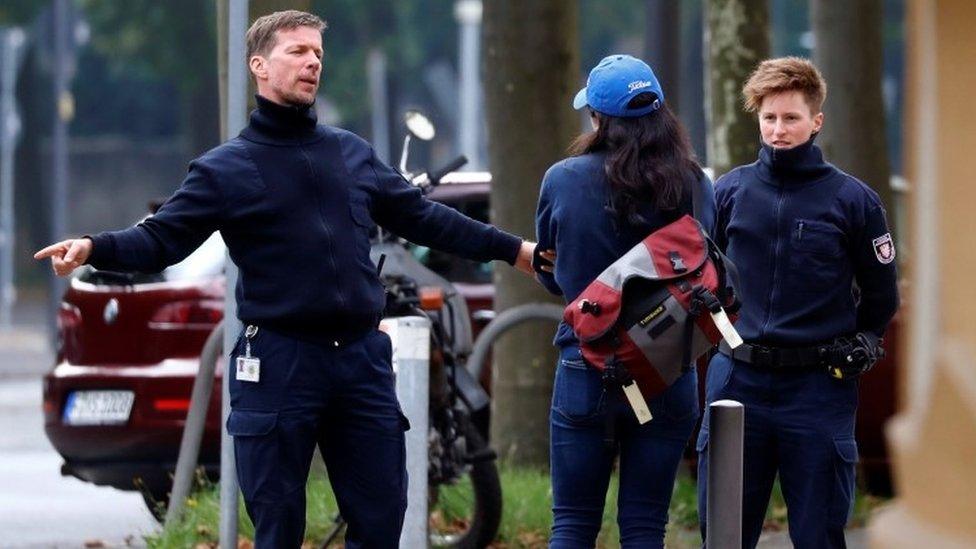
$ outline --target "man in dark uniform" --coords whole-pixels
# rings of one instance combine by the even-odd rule
[[[826,84],[811,62],[794,57],[763,61],[743,88],[747,109],[758,113],[762,144],[758,162],[731,170],[716,182],[717,219],[715,239],[740,269],[742,308],[736,326],[746,343],[733,351],[725,344],[710,363],[706,384],[706,400],[734,399],[745,405],[743,547],[754,547],[758,541],[774,480],[778,472],[788,509],[790,536],[796,548],[845,548],[844,530],[853,502],[857,447],[854,436],[859,374],[869,368],[879,356],[879,340],[898,306],[894,247],[879,196],[863,183],[826,162],[814,140],[822,125]],[[699,506],[703,535],[705,530],[708,427],[707,419],[699,434]]]
[[[300,547],[304,531],[306,481],[315,444],[320,446],[342,514],[348,523],[347,547],[396,547],[406,505],[404,431],[408,426],[395,397],[389,337],[376,329],[384,307],[384,292],[369,254],[369,237],[375,222],[410,240],[476,260],[505,260],[529,274],[534,245],[433,202],[376,157],[369,143],[347,131],[317,124],[312,106],[320,78],[324,22],[311,14],[285,10],[257,19],[247,33],[248,64],[258,87],[257,107],[241,134],[192,162],[183,185],[155,214],[132,228],[57,243],[35,254],[38,259],[50,257],[57,274],[66,275],[84,262],[101,269],[155,272],[186,257],[215,230],[219,230],[241,274],[236,289],[239,317],[246,327],[234,351],[231,385],[231,413],[226,427],[234,437],[238,475],[259,548]]]

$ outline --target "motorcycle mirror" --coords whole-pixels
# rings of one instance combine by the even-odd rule
[[[435,135],[435,129],[432,123],[425,115],[418,111],[414,110],[408,110],[404,116],[404,120],[408,130],[413,136],[424,141],[429,141],[433,139]]]

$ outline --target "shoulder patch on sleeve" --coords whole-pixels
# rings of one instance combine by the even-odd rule
[[[875,255],[879,262],[883,264],[889,264],[895,259],[896,253],[892,238],[890,233],[887,233],[877,238],[873,239],[872,243]]]

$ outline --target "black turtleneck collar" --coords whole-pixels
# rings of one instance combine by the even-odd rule
[[[317,116],[315,110],[311,105],[302,107],[278,104],[260,95],[256,95],[257,108],[251,112],[248,126],[240,134],[247,139],[263,143],[277,145],[289,145],[306,143],[318,140],[320,136],[317,130]]]
[[[759,174],[766,181],[772,183],[788,183],[797,184],[818,180],[833,172],[835,168],[824,160],[822,150],[815,145],[816,133],[807,142],[788,149],[778,149],[762,143],[758,162]]]

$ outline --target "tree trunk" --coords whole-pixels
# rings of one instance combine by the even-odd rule
[[[492,222],[508,231],[534,239],[534,215],[541,178],[550,165],[564,156],[567,147],[580,128],[580,118],[570,106],[579,83],[578,8],[576,0],[494,0],[484,3],[483,50],[484,83],[489,141],[489,158],[493,176],[491,195]],[[511,463],[548,466],[548,419],[556,354],[551,344],[553,329],[534,326],[511,332],[494,347],[494,401],[492,444]],[[495,270],[495,307],[499,312],[519,304],[554,300],[537,283],[504,265]]]
[[[675,113],[681,112],[680,106],[681,38],[681,6],[678,0],[645,0],[646,22],[644,36],[644,59],[651,66],[662,86],[668,104]]]
[[[882,0],[859,0],[849,3],[840,3],[822,0],[813,0],[810,5],[812,26],[815,34],[814,58],[828,84],[828,98],[824,105],[825,121],[819,144],[830,162],[871,186],[881,197],[886,206],[890,209],[894,207],[893,194],[889,182],[890,175],[885,128],[885,114],[881,87],[883,58],[882,35]],[[889,224],[894,221],[894,216],[888,215]]]
[[[767,0],[707,0],[705,46],[708,53],[707,62],[706,96],[707,106],[706,115],[709,129],[708,140],[708,158],[716,178],[735,166],[755,161],[759,138],[756,118],[742,109],[741,88],[755,66],[769,55],[768,15]]]

